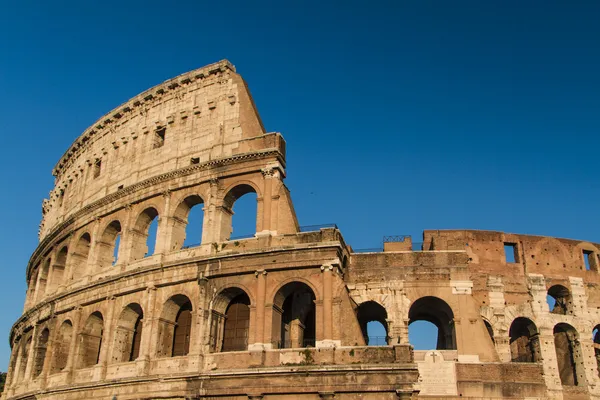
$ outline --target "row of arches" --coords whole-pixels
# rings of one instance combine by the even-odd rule
[[[69,369],[89,368],[102,363],[112,364],[136,361],[142,357],[153,357],[158,358],[187,356],[190,352],[193,338],[202,332],[195,332],[196,320],[199,314],[188,296],[179,293],[170,297],[163,305],[154,326],[156,333],[150,337],[148,333],[152,318],[147,320],[142,306],[138,303],[130,303],[120,311],[111,328],[107,325],[111,323],[100,310],[94,311],[86,317],[78,331],[73,320],[65,318],[56,329],[51,352],[47,352],[52,327],[46,325],[35,338],[31,331],[16,344],[10,370],[13,384],[24,381],[27,364],[33,362],[31,377],[36,378],[45,370],[51,375]],[[309,286],[302,282],[290,282],[281,287],[273,300],[272,344],[274,348],[292,348],[314,346],[316,338],[315,294]],[[248,293],[238,287],[231,287],[221,291],[213,300],[205,321],[208,325],[208,352],[247,351],[251,320],[251,301]],[[109,327],[113,333],[107,337]]]
[[[582,351],[578,332],[574,327],[566,323],[557,323],[553,329],[554,345],[560,378],[562,385],[573,386],[584,385],[585,381],[585,372]],[[541,354],[539,334],[538,330],[534,322],[527,318],[523,317],[518,317],[512,323],[509,330],[511,359],[512,362],[538,362],[542,360]],[[595,333],[594,342],[600,341],[600,337]]]
[[[92,229],[81,233],[67,245],[60,246],[58,251],[48,257],[34,269],[28,284],[28,304],[34,304],[47,296],[56,292],[60,286],[82,279],[87,275],[104,270],[114,265],[136,261],[159,252],[168,252],[201,245],[204,237],[203,232],[207,222],[204,217],[205,201],[199,194],[190,194],[179,202],[172,213],[162,220],[157,206],[150,206],[142,210],[133,220],[132,226],[127,229],[118,216],[103,225],[94,235]],[[221,207],[226,218],[222,218],[224,226],[218,228],[219,232],[225,232],[220,237],[224,240],[229,240],[233,232],[255,233],[257,224],[257,193],[254,187],[248,184],[234,186],[225,196]],[[234,210],[240,214],[240,218],[233,219]]]

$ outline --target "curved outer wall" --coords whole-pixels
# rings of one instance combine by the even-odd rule
[[[354,252],[334,226],[300,228],[285,184],[285,142],[279,134],[265,132],[246,85],[229,62],[223,61],[176,77],[145,92],[107,114],[81,135],[55,166],[56,186],[44,203],[39,245],[27,266],[28,290],[24,313],[13,326],[10,338],[12,350],[4,399],[384,399],[435,398],[576,399],[600,397],[598,371],[600,345],[593,342],[593,332],[600,320],[599,246],[588,242],[481,231],[425,231],[421,250],[414,250],[409,236],[388,240],[379,252]],[[232,220],[235,201],[247,193],[256,193],[256,229],[253,236],[232,239]],[[408,324],[422,319],[438,325],[437,350],[413,351],[408,338]],[[189,213],[195,206],[203,210],[202,234],[192,246],[188,236]],[[368,346],[367,322],[379,321],[387,331],[381,346]],[[152,220],[158,225],[155,244],[147,243]],[[557,298],[551,310],[545,300],[548,293]]]

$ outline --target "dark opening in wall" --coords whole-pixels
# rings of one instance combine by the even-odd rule
[[[519,261],[517,246],[515,243],[506,243],[505,241],[504,245],[505,259],[506,263],[518,263]]]
[[[166,133],[166,128],[163,127],[156,130],[155,133],[153,148],[159,148],[163,146],[164,144]]]
[[[549,311],[554,314],[567,315],[572,315],[572,297],[569,290],[565,287],[561,285],[555,285],[548,289],[547,296],[547,302],[549,307]]]
[[[198,157],[192,157],[190,162],[192,165],[197,164],[199,164],[200,160],[200,158]]]
[[[97,159],[94,164],[93,167],[93,178],[96,178],[100,176],[101,172],[102,163],[100,159]]]
[[[587,270],[598,271],[598,257],[596,257],[593,251],[589,250],[582,250],[585,268]]]

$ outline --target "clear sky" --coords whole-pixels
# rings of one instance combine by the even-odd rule
[[[52,187],[51,168],[76,137],[100,116],[142,91],[176,75],[227,57],[247,81],[268,131],[281,131],[288,143],[288,183],[301,225],[336,222],[353,248],[380,247],[383,235],[412,234],[417,241],[423,229],[473,228],[577,238],[600,242],[598,200],[600,193],[598,158],[600,118],[600,1],[347,1],[330,2],[190,1],[67,1],[45,2],[0,0],[0,115],[2,123],[0,168],[4,195],[0,198],[2,233],[0,242],[2,277],[0,281],[0,370],[6,370],[9,352],[8,331],[23,309],[26,263],[36,244],[42,201]]]

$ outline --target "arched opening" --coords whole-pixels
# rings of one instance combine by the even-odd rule
[[[511,357],[511,362],[538,362],[541,358],[540,354],[539,334],[536,326],[532,321],[527,318],[521,317],[517,317],[512,323],[509,330]]]
[[[240,239],[254,236],[257,231],[258,222],[257,207],[257,196],[256,192],[252,186],[245,184],[241,184],[230,190],[224,199],[223,208],[224,209],[222,231],[225,240],[229,240]]]
[[[30,279],[28,283],[27,299],[27,303],[30,307],[31,304],[35,303],[36,299],[36,295],[37,285],[39,275],[41,272],[41,265],[37,264],[34,269],[31,275]]]
[[[437,329],[437,337],[435,345],[435,349],[440,350],[456,350],[456,339],[454,323],[454,316],[452,310],[447,303],[436,297],[428,296],[416,300],[411,306],[409,313],[409,342],[411,337],[415,338],[414,331],[432,331],[431,327],[425,324],[414,324],[420,321],[428,322],[434,325]],[[425,350],[434,349],[430,347]],[[413,330],[413,335],[410,334]]]
[[[204,209],[203,211],[204,201],[199,195],[192,195],[185,198],[176,209],[172,221],[172,225],[171,250],[177,250],[183,248],[195,247],[201,245],[202,241],[204,217]]]
[[[96,365],[99,361],[103,335],[104,323],[102,314],[97,311],[90,315],[87,320],[83,330],[80,334],[79,363],[79,368],[86,368]]]
[[[247,350],[250,319],[250,300],[247,294],[242,289],[236,288],[229,288],[220,292],[213,303],[213,307],[211,317],[211,330],[210,341],[212,351],[242,351]]]
[[[593,333],[593,343],[595,358],[596,358],[597,372],[597,373],[600,378],[600,325],[596,325],[593,330],[592,335]]]
[[[21,381],[25,376],[26,369],[29,357],[30,347],[31,349],[32,338],[30,335],[24,342],[20,352],[20,358],[18,364],[18,381]]]
[[[272,334],[273,344],[273,348],[300,348],[304,347],[315,346],[316,331],[315,296],[311,288],[306,284],[299,282],[292,282],[283,286],[277,293],[273,302]]]
[[[47,282],[49,274],[51,262],[51,259],[47,259],[44,263],[38,275],[38,280],[36,286],[36,302],[40,300],[45,297],[47,290]]]
[[[48,343],[49,337],[50,332],[46,327],[41,333],[38,340],[36,344],[35,353],[34,363],[33,368],[33,377],[36,378],[42,373],[46,357]]]
[[[52,293],[56,292],[59,286],[64,283],[64,272],[66,267],[68,252],[68,248],[65,246],[57,253],[52,269],[51,279],[48,286],[48,293]]]
[[[488,321],[484,319],[484,324],[487,332],[493,344],[495,344],[494,334],[493,329],[491,325]]]
[[[86,273],[87,269],[88,260],[91,244],[91,238],[90,234],[86,232],[79,239],[75,247],[75,250],[71,252],[70,259],[70,271],[71,279],[78,280],[84,277]]]
[[[370,346],[379,346],[388,344],[387,312],[383,306],[374,301],[367,301],[359,305],[356,311],[357,317],[363,336],[365,343]]]
[[[165,304],[159,322],[159,336],[158,357],[174,357],[187,355],[189,352],[192,322],[193,318],[192,311],[193,311],[191,302],[187,296],[183,295],[175,295],[168,300]]]
[[[105,229],[100,239],[97,243],[98,261],[99,266],[102,268],[115,265],[118,261],[118,260],[122,229],[119,221],[112,221]]]
[[[579,340],[579,336],[577,332],[572,326],[565,323],[560,323],[555,326],[553,331],[554,335],[554,342],[556,354],[559,373],[562,385],[567,386],[582,386],[585,382],[585,375],[583,361],[583,357]]]
[[[553,285],[548,291],[547,296],[547,300],[550,312],[555,314],[566,315],[572,315],[572,297],[569,290],[565,287],[561,285]]]
[[[144,210],[138,217],[132,234],[131,243],[132,249],[131,256],[132,260],[137,260],[154,254],[158,227],[158,212],[155,208],[151,207]]]
[[[133,361],[137,359],[139,355],[143,326],[143,312],[141,306],[136,303],[129,304],[121,313],[115,332],[113,351],[112,362],[116,363]]]
[[[13,350],[13,354],[10,360],[7,377],[7,381],[5,383],[5,387],[7,387],[18,381],[18,362],[21,356],[21,342],[17,341],[14,345]]]
[[[73,332],[73,327],[71,321],[67,320],[61,324],[59,329],[58,334],[54,343],[54,347],[53,364],[51,369],[51,373],[56,373],[62,371],[67,365],[69,355]]]

